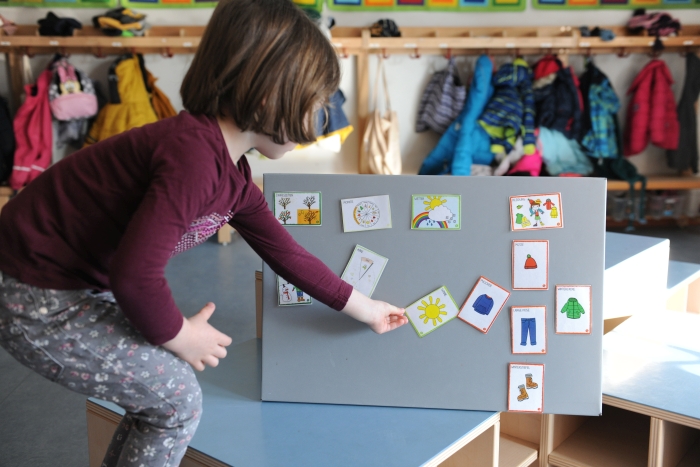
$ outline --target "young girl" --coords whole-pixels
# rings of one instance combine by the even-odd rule
[[[336,54],[327,39],[290,0],[224,0],[217,6],[182,86],[183,103],[188,112],[119,135],[82,150],[57,163],[32,182],[1,211],[0,226],[0,344],[19,361],[49,379],[78,392],[120,404],[127,413],[114,436],[103,466],[178,466],[201,417],[201,392],[193,371],[216,366],[232,340],[207,323],[215,304],[209,303],[193,317],[185,319],[176,306],[163,273],[169,258],[202,242],[229,222],[275,272],[323,303],[369,325],[377,333],[385,333],[408,322],[403,309],[367,298],[336,276],[322,262],[299,246],[272,215],[260,190],[254,185],[244,152],[253,147],[272,160],[281,157],[297,144],[315,141],[313,115],[338,86],[340,73]]]

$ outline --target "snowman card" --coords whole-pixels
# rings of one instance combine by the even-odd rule
[[[511,231],[563,228],[563,213],[560,193],[549,193],[545,194],[523,195],[510,197],[510,205]]]
[[[311,297],[300,289],[290,283],[281,277],[277,275],[278,305],[283,306],[304,305],[308,305],[312,303]]]

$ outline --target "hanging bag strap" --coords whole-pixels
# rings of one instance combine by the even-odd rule
[[[383,83],[386,112],[391,112],[391,107],[386,76],[384,68],[383,60],[384,60],[381,54],[378,54],[378,60],[377,75],[375,79],[375,83],[373,91],[373,110],[377,110],[378,97],[380,89],[379,85],[380,77],[382,78]]]

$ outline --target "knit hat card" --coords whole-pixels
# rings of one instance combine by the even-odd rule
[[[548,290],[549,244],[548,240],[514,240],[512,246],[512,286],[513,290]]]
[[[487,333],[511,294],[507,290],[482,276],[480,277],[464,303],[458,315],[458,318],[485,334]]]
[[[555,332],[559,334],[591,334],[592,315],[591,308],[591,295],[592,287],[589,285],[556,285],[556,321]]]

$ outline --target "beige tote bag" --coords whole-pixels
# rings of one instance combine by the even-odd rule
[[[378,55],[379,60],[373,98],[373,109],[369,117],[362,144],[362,156],[371,173],[378,174],[401,174],[401,158],[399,142],[399,131],[398,118],[395,112],[391,110],[388,88],[381,55]],[[380,74],[382,78],[385,97],[385,113],[383,117],[377,105],[378,99]]]

